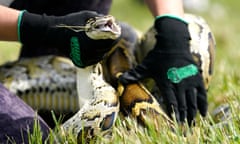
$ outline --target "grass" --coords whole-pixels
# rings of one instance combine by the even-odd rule
[[[199,137],[196,139],[201,143],[226,143],[235,144],[240,143],[240,128],[239,124],[240,118],[239,108],[234,106],[233,101],[239,102],[240,96],[240,92],[239,88],[240,84],[239,65],[240,54],[239,50],[240,42],[240,23],[239,18],[240,9],[238,8],[240,1],[234,0],[224,1],[226,0],[211,0],[208,11],[202,12],[195,12],[200,15],[201,15],[206,19],[215,35],[217,43],[216,56],[215,61],[214,74],[208,94],[209,106],[209,116],[205,119],[198,117],[196,128],[199,128]],[[150,128],[146,128],[138,127],[135,121],[128,119],[122,123],[122,119],[117,119],[116,125],[113,128],[113,133],[114,137],[110,140],[100,136],[97,139],[96,143],[121,143],[125,144],[138,143],[195,143],[196,141],[191,139],[187,141],[181,135],[181,133],[177,133],[173,136],[170,129],[163,125],[161,130],[157,131],[153,130],[153,125],[149,124]],[[131,1],[125,0],[114,0],[111,14],[118,18],[118,20],[127,22],[141,31],[146,31],[153,22],[153,18],[145,6],[138,0]],[[0,63],[3,63],[7,61],[17,59],[19,48],[19,43],[12,43],[0,42],[1,51],[0,56]],[[217,123],[212,116],[213,110],[218,106],[225,103],[230,104],[233,117],[225,124]],[[32,140],[36,136],[41,136],[37,133],[31,137]],[[69,140],[73,143],[75,141]],[[189,9],[188,12],[192,12]]]
[[[137,124],[135,120],[129,118],[123,119],[118,118],[113,128],[112,127],[112,132],[111,137],[104,135],[100,134],[94,139],[90,140],[89,144],[100,144],[104,143],[111,144],[115,143],[122,144],[166,144],[170,143],[189,144],[207,143],[212,144],[236,144],[240,143],[240,130],[239,128],[240,116],[236,108],[230,107],[233,112],[233,117],[225,123],[215,123],[211,116],[204,119],[201,117],[194,128],[185,127],[184,135],[182,132],[182,128],[176,122],[174,131],[163,122],[162,123],[162,119],[159,119],[160,123],[158,125],[159,129],[156,129],[156,125],[150,122],[149,120],[148,127],[143,127]],[[41,133],[38,127],[39,126],[35,126],[36,131],[32,132],[34,133],[30,135],[30,142],[35,143],[42,143],[40,137],[41,139]],[[61,143],[64,143],[66,141],[71,144],[76,144],[78,140],[71,135],[67,137],[61,136],[60,138]],[[50,135],[50,139],[45,143],[54,143],[54,137],[59,131],[59,126],[57,130],[53,131]]]
[[[0,51],[1,49],[0,58],[0,64],[2,64],[8,61],[12,61],[17,59],[20,49],[20,43],[16,42],[6,42],[0,41]]]

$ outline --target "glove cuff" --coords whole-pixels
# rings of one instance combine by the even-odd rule
[[[166,17],[178,20],[183,22],[187,24],[189,23],[183,18],[173,14],[164,14],[162,15],[156,16],[155,21],[162,18]]]
[[[188,26],[187,22],[180,18],[172,15],[164,15],[156,18],[154,25],[155,28],[157,32],[156,39],[157,37],[157,45],[162,52],[173,53],[182,53],[189,52],[189,45],[190,35],[188,30]]]
[[[46,30],[48,24],[46,23],[44,18],[42,16],[24,11],[19,16],[18,28],[19,34],[20,42],[24,44],[32,44],[38,42],[36,43],[42,42],[42,40],[44,36],[44,34],[43,34]]]
[[[18,18],[17,25],[17,29],[18,41],[21,42],[21,37],[20,32],[21,34],[20,28],[22,20],[23,14],[25,11],[25,10],[21,11],[20,12]]]
[[[58,18],[54,16],[39,15],[37,14],[30,13],[26,11],[22,11],[19,16],[18,21],[18,33],[19,41],[24,44],[29,45],[34,45],[44,43],[48,45],[50,45],[50,44],[58,41],[58,39],[56,38],[54,38],[58,36],[55,32],[55,36],[53,35],[51,35],[51,31],[55,29],[51,26],[61,21],[61,18]]]

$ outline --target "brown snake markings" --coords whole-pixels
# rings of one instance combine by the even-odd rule
[[[90,138],[99,132],[107,130],[113,125],[120,110],[123,114],[130,115],[140,120],[144,125],[145,121],[145,116],[154,117],[160,117],[171,125],[171,121],[160,107],[158,102],[149,91],[142,83],[138,83],[129,85],[124,88],[117,81],[118,77],[122,72],[126,71],[135,66],[153,46],[154,44],[154,31],[152,28],[141,37],[134,33],[133,28],[126,28],[135,40],[121,39],[119,42],[102,62],[94,66],[91,71],[92,96],[87,105],[82,108],[62,126],[65,132],[72,131],[77,138],[81,137],[82,129],[84,123],[84,129],[86,137]],[[11,63],[0,68],[0,78],[2,83],[12,91],[19,94],[28,104],[37,109],[41,108],[50,110],[53,109],[63,112],[71,111],[75,112],[79,109],[76,88],[76,69],[68,59],[54,56],[48,56],[30,59],[23,59],[17,62]],[[191,51],[195,60],[201,67],[206,89],[208,89],[213,70],[215,51],[215,43],[214,36],[203,18],[188,14],[186,19],[190,21],[189,29],[192,37],[191,44]],[[148,114],[147,111],[153,111]],[[140,56],[136,56],[140,52]]]

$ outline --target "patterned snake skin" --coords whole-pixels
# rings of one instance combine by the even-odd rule
[[[110,130],[120,112],[126,115],[130,115],[137,118],[141,123],[145,124],[146,117],[161,117],[166,123],[171,125],[172,121],[167,117],[156,99],[142,83],[138,83],[129,85],[124,88],[117,81],[119,75],[123,72],[131,68],[144,57],[147,52],[152,48],[155,42],[154,36],[155,32],[152,27],[144,35],[140,35],[132,28],[125,24],[121,24],[123,37],[103,61],[93,66],[83,69],[78,69],[66,58],[55,56],[45,56],[33,58],[21,59],[17,61],[0,66],[0,81],[11,91],[15,93],[35,109],[41,109],[59,111],[60,113],[77,112],[73,116],[62,125],[64,135],[71,133],[81,142],[82,133],[84,128],[84,137],[91,138],[99,132],[104,132]],[[189,22],[189,29],[192,39],[190,42],[192,55],[201,68],[204,79],[206,89],[208,89],[213,71],[215,44],[214,37],[208,25],[203,18],[190,14],[186,14],[186,18]]]

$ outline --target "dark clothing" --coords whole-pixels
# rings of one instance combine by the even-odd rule
[[[58,16],[80,11],[83,10],[90,10],[95,11],[99,13],[106,14],[109,12],[112,1],[113,0],[14,0],[10,6],[10,7],[21,10],[25,9],[26,10],[33,13],[42,14],[44,13],[48,15],[58,15]]]
[[[28,133],[32,133],[34,124],[34,121],[37,117],[35,111],[33,111],[31,107],[26,104],[18,97],[11,93],[1,84],[0,85],[0,143],[7,143],[16,142],[17,144],[24,143],[28,143]],[[47,137],[49,132],[49,128],[45,122],[40,118],[38,117],[39,122],[43,136],[42,138],[44,141]]]

